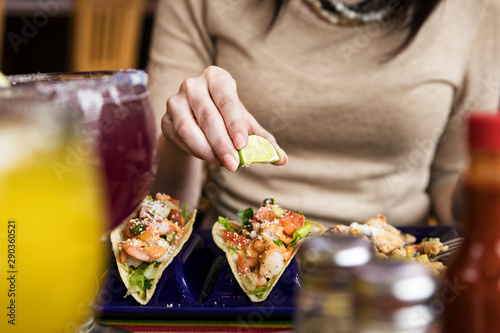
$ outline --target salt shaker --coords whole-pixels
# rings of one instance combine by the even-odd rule
[[[354,304],[352,284],[353,272],[370,261],[372,257],[372,247],[366,239],[334,234],[327,234],[322,236],[308,240],[301,247],[298,253],[298,258],[301,271],[302,287],[296,300],[295,327],[296,332],[318,332],[351,333],[353,328]]]
[[[359,333],[423,333],[428,332],[434,319],[433,311],[430,305],[437,287],[436,281],[430,270],[424,265],[419,263],[400,261],[382,261],[369,263],[355,273],[354,286],[356,298],[356,322],[357,326],[354,332]]]

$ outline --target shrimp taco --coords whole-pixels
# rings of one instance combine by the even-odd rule
[[[213,238],[218,247],[225,251],[231,269],[240,286],[253,302],[260,302],[265,300],[295,255],[300,245],[305,239],[323,234],[328,229],[315,222],[307,221],[302,213],[290,211],[283,208],[272,198],[266,198],[260,208],[254,212],[252,208],[238,211],[238,215],[242,220],[242,222],[229,221],[228,218],[219,217],[212,229]]]
[[[132,295],[139,303],[144,305],[148,303],[154,293],[157,284],[165,269],[180,251],[184,244],[189,238],[192,232],[196,214],[196,209],[188,213],[185,208],[181,211],[178,200],[173,199],[167,195],[158,193],[155,200],[150,196],[146,197],[141,204],[134,218],[124,222],[111,232],[110,236],[113,250],[117,263],[119,273],[127,289],[127,294],[124,296]]]

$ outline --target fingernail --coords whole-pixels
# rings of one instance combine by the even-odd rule
[[[246,143],[246,142],[243,135],[240,133],[236,133],[234,137],[234,144],[236,149],[241,149],[245,147]]]
[[[225,156],[224,154],[223,160],[224,164],[228,170],[232,171],[236,171],[238,167],[239,163],[239,162],[235,160],[235,159],[232,155],[228,154],[226,154]]]

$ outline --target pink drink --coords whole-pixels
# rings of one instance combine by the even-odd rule
[[[98,161],[102,166],[106,182],[107,198],[109,198],[110,220],[109,228],[113,228],[127,218],[147,195],[156,173],[157,163],[157,138],[154,117],[150,104],[146,87],[146,74],[141,71],[120,71],[107,73],[41,74],[26,76],[12,76],[8,79],[15,85],[34,84],[41,93],[50,95],[54,102],[76,106],[82,111],[86,127],[84,135],[88,143],[97,147],[100,157]],[[78,160],[78,154],[86,154],[83,146],[80,151],[68,153],[71,159]]]
[[[103,105],[102,112],[98,122],[99,130],[102,136],[98,146],[100,157],[103,162],[105,176],[107,180],[107,189],[110,202],[112,223],[114,227],[128,217],[147,194],[155,176],[157,157],[157,140],[153,115],[146,92],[118,105],[110,101]]]

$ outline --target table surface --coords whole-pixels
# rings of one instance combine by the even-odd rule
[[[293,321],[267,321],[259,323],[240,322],[230,321],[195,321],[162,321],[158,320],[150,321],[140,320],[142,321],[126,320],[97,320],[101,324],[124,329],[130,332],[187,332],[260,332],[264,333],[289,332],[294,332]],[[433,326],[428,333],[440,333],[440,328],[437,326]]]

